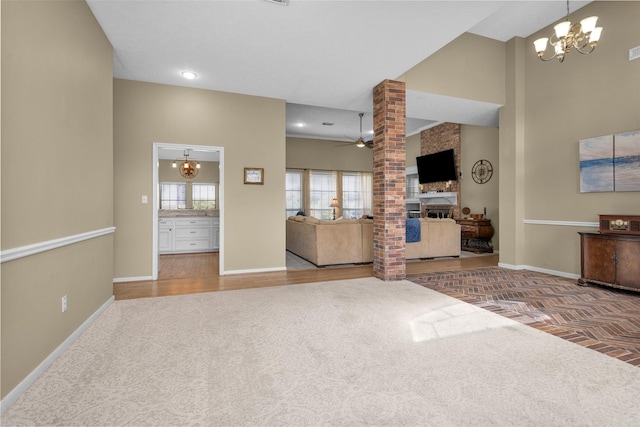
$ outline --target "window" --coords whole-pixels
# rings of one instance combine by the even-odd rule
[[[303,197],[302,199],[303,192],[302,185],[303,175],[302,171],[286,171],[286,217],[293,216],[299,211],[303,210]]]
[[[359,218],[366,214],[370,216],[372,209],[372,173],[344,172],[342,175],[342,214],[343,218]]]
[[[186,183],[170,183],[164,182],[160,184],[160,209],[182,209],[186,208]]]
[[[420,193],[419,180],[418,173],[414,174],[410,174],[406,176],[406,187],[407,185],[406,194],[406,199],[413,199],[417,198]]]
[[[330,171],[311,171],[309,175],[309,204],[310,210],[309,214],[315,218],[328,220],[332,218],[332,210],[330,206],[332,199],[337,196],[336,181],[336,172]]]
[[[192,205],[193,209],[216,209],[216,184],[192,183]]]

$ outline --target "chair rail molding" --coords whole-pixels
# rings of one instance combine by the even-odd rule
[[[110,234],[115,232],[116,227],[113,226],[105,228],[60,238],[36,243],[6,250],[0,252],[0,263],[11,261],[58,248],[98,237],[105,235]]]
[[[595,228],[599,227],[598,222],[590,222],[568,221],[544,220],[523,219],[523,224],[544,225],[562,226],[585,227],[595,227]]]

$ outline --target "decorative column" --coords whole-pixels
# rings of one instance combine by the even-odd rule
[[[373,172],[373,239],[374,249],[373,272],[374,276],[386,281],[401,280],[406,277],[405,248],[406,224],[406,174],[405,170],[406,160],[405,128],[406,112],[406,94],[404,82],[385,80],[376,86],[373,91],[373,119],[374,123]]]

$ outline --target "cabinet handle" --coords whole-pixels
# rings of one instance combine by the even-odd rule
[[[190,231],[190,234],[196,234],[196,232],[194,231]]]

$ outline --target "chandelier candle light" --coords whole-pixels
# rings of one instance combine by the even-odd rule
[[[573,48],[580,53],[585,55],[591,53],[594,49],[601,36],[602,27],[596,27],[598,16],[591,16],[580,21],[580,23],[573,24],[568,20],[569,12],[569,3],[567,0],[567,20],[554,26],[555,33],[549,38],[540,38],[533,42],[539,59],[543,61],[548,61],[556,57],[562,63],[567,53]],[[547,48],[547,41],[554,49],[554,54],[548,58],[542,58]]]
[[[189,149],[184,152],[185,159],[180,162],[179,171],[180,175],[187,179],[191,179],[196,176],[200,167],[199,161],[189,160]],[[178,161],[174,160],[172,163],[172,168],[178,168]]]

